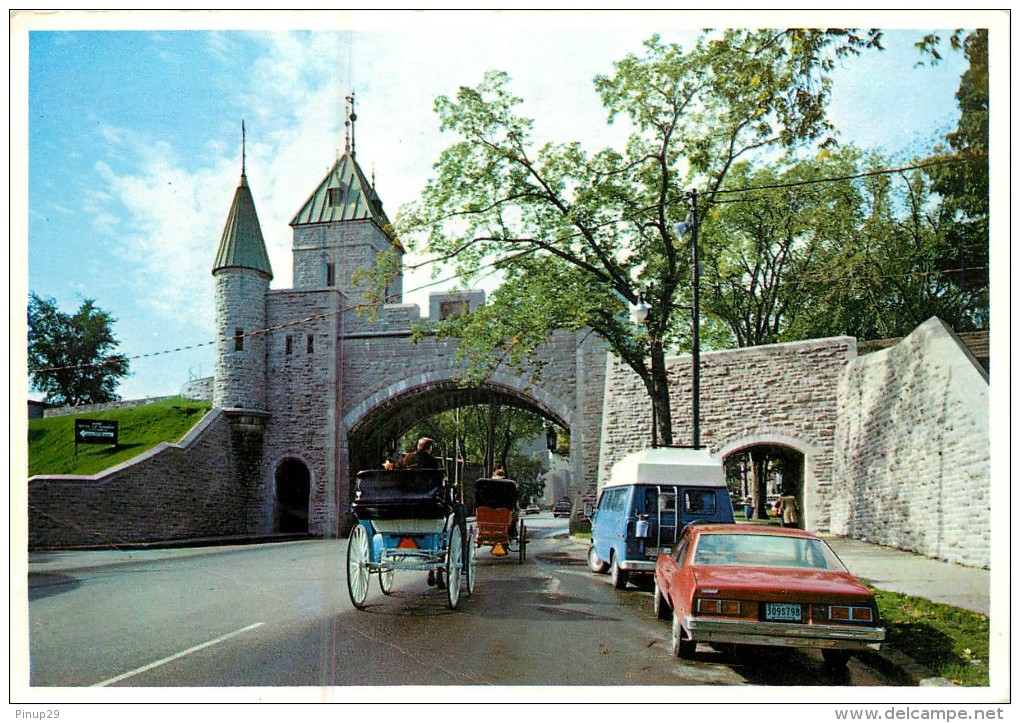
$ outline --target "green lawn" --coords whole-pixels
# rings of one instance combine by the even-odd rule
[[[211,406],[209,402],[177,397],[141,406],[75,415],[30,420],[28,431],[29,476],[43,474],[93,474],[125,461],[152,448],[161,442],[177,442],[207,413]],[[118,446],[114,448],[100,445],[79,445],[75,455],[74,432],[75,418],[119,421]]]
[[[959,685],[985,687],[989,685],[989,649],[990,633],[988,616],[913,596],[903,595],[873,588],[887,632],[885,646],[895,648],[940,676]]]

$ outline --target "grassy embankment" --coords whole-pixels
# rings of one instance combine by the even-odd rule
[[[176,397],[142,406],[58,417],[30,420],[28,431],[29,476],[43,474],[95,474],[144,452],[162,442],[177,443],[202,417],[210,408],[210,402]],[[74,418],[119,421],[118,446],[78,445],[76,455],[74,439]]]
[[[989,685],[989,652],[990,630],[988,616],[921,598],[874,589],[887,634],[886,645],[900,651],[936,674],[959,685],[985,687]]]

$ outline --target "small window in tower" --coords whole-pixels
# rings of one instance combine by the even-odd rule
[[[326,263],[326,286],[331,287],[335,285],[335,268],[333,263]]]
[[[236,327],[234,337],[234,351],[243,351],[244,345],[244,329],[240,327]]]
[[[308,354],[314,354],[314,335],[307,335],[307,347],[306,349]]]
[[[287,335],[285,339],[286,350],[285,351],[286,355],[291,355],[293,352],[293,336]]]
[[[461,300],[455,301],[445,301],[441,302],[439,308],[440,320],[448,319],[466,314],[468,311],[468,302]]]
[[[328,205],[334,207],[342,205],[342,196],[341,189],[336,187],[327,189],[327,201]]]

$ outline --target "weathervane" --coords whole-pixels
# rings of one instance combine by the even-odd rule
[[[354,108],[355,97],[353,91],[346,99],[350,105],[350,112],[345,123],[347,129],[346,140],[346,149],[353,159],[355,156],[355,130],[354,125],[357,118]]]

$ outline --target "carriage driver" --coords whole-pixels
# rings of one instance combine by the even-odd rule
[[[418,441],[416,450],[404,455],[397,467],[401,469],[436,469],[440,467],[439,461],[432,454],[434,446],[433,440],[427,437],[423,437]],[[429,570],[427,580],[427,584],[431,586],[435,585],[441,589],[445,589],[445,582],[442,576],[442,571],[437,572]]]
[[[439,462],[432,454],[434,445],[433,440],[427,437],[423,437],[418,441],[416,450],[408,453],[401,460],[398,467],[404,469],[415,469],[419,468],[436,469],[440,467]]]

